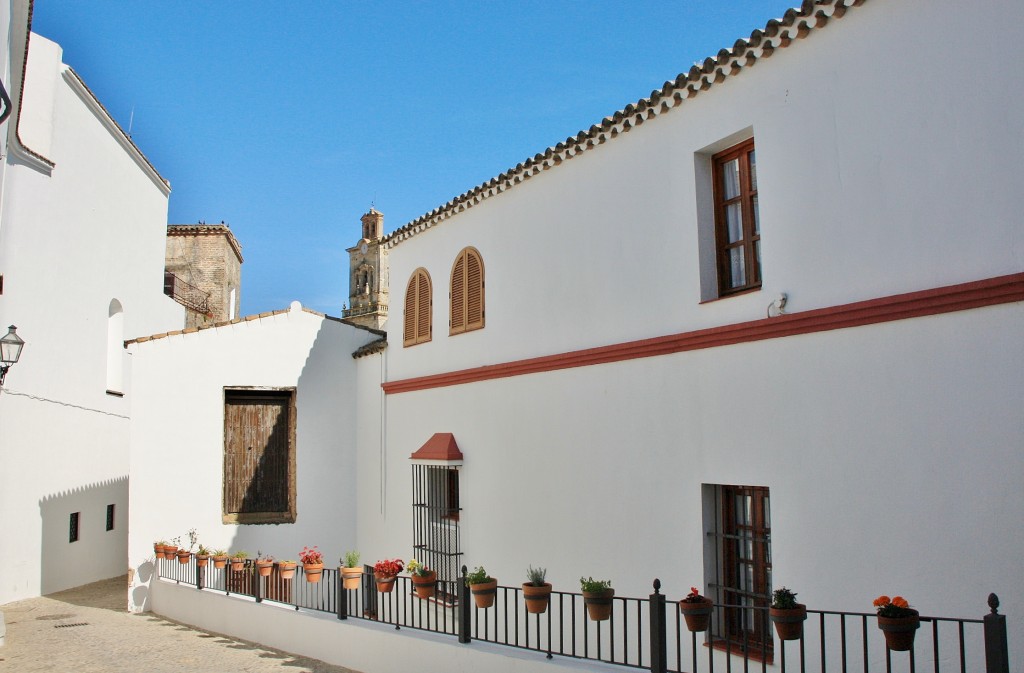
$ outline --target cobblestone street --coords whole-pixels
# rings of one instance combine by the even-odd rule
[[[142,671],[149,673],[178,673],[182,671],[268,673],[356,673],[348,669],[220,635],[201,631],[151,614],[133,615],[125,610],[125,578],[118,577],[43,597],[24,600],[0,606],[7,628],[5,645],[0,648],[0,671],[16,673],[54,672],[103,673]]]

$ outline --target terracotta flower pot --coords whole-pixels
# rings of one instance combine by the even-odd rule
[[[259,576],[263,577],[267,577],[272,574],[273,566],[273,561],[267,561],[259,560],[255,563]]]
[[[919,613],[915,610],[911,611],[915,614],[904,617],[888,617],[878,616],[878,626],[883,632],[888,649],[895,651],[907,651],[912,649],[917,629],[920,625]]]
[[[522,587],[524,600],[527,612],[531,614],[540,614],[545,612],[548,608],[552,586],[550,583],[545,583],[541,586],[537,586],[530,583],[524,583]]]
[[[497,585],[497,580],[489,577],[489,581],[470,585],[470,589],[477,607],[482,608],[488,608],[494,605]]]
[[[713,600],[705,598],[699,602],[688,602],[681,600],[679,603],[679,608],[684,618],[687,628],[691,632],[703,632],[708,630],[713,608]]]
[[[190,552],[182,549],[176,552],[177,559],[180,564],[185,564],[189,563],[191,556]]]
[[[163,558],[167,560],[173,560],[176,556],[178,550],[178,546],[168,545],[164,545]]]
[[[154,543],[154,553],[156,558],[159,559],[163,558],[164,553],[165,545]]]
[[[435,591],[437,576],[435,571],[429,571],[427,574],[422,576],[415,574],[411,575],[416,595],[420,598],[429,598],[435,596]]]
[[[286,580],[291,579],[294,577],[296,570],[296,564],[293,562],[277,562],[280,577]]]
[[[356,590],[360,588],[363,571],[362,567],[340,567],[339,570],[342,576],[343,582],[343,588],[347,590]]]
[[[608,590],[597,592],[582,592],[584,600],[590,619],[594,621],[601,621],[608,620],[611,616],[613,604],[614,589],[606,589]]]
[[[304,564],[303,569],[306,581],[312,583],[316,583],[321,582],[323,570],[323,563],[318,563],[316,564]]]
[[[215,569],[222,569],[226,566],[228,558],[226,555],[216,555],[212,557]]]
[[[377,590],[382,593],[390,593],[393,591],[396,579],[396,576],[383,576],[375,574],[375,579]]]
[[[230,560],[231,570],[236,572],[243,571],[245,564],[245,559],[241,558],[231,558]]]
[[[785,641],[788,640],[799,640],[803,633],[803,622],[807,619],[806,606],[803,604],[797,604],[796,608],[786,609],[769,608],[769,612],[770,618],[780,639]]]
[[[195,554],[196,561],[197,567],[207,567],[210,556],[206,554]]]

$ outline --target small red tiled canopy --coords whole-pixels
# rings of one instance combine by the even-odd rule
[[[462,462],[464,457],[457,444],[452,433],[435,433],[424,445],[410,456],[410,460],[454,462]]]

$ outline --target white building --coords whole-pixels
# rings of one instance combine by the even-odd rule
[[[339,378],[333,433],[356,441],[341,464],[330,447],[300,448],[297,470],[334,470],[314,494],[298,484],[299,501],[338,503],[333,487],[354,477],[356,517],[319,529],[306,527],[302,507],[294,527],[222,524],[223,400],[209,392],[239,385],[297,386],[294,376],[256,382],[242,373],[213,371],[202,383],[210,418],[185,444],[167,436],[173,419],[146,412],[155,423],[133,434],[133,508],[154,523],[132,531],[131,565],[148,564],[154,539],[204,524],[218,543],[238,538],[279,556],[294,556],[300,545],[320,544],[331,563],[346,548],[359,547],[366,561],[421,552],[413,494],[421,478],[437,493],[426,505],[459,514],[428,523],[459,530],[445,551],[513,586],[523,581],[527,565],[544,565],[555,588],[575,592],[580,575],[611,579],[620,596],[647,596],[655,576],[676,600],[694,583],[720,603],[741,602],[786,584],[817,609],[869,612],[878,594],[903,594],[924,614],[978,618],[991,591],[1007,606],[1024,605],[1024,507],[1014,494],[1024,475],[1024,236],[1017,193],[1024,162],[1016,148],[1024,138],[1017,30],[1024,6],[996,0],[965,7],[951,0],[808,2],[636,103],[386,236],[393,303],[386,348],[355,361],[356,385]],[[212,471],[206,504],[171,510],[162,498],[134,498],[138,470],[154,474],[173,462]],[[449,464],[409,460],[438,433],[450,434],[464,457]],[[1024,658],[1024,626],[1011,619],[1011,662]],[[137,360],[170,360],[143,342],[132,349]],[[188,396],[188,373],[181,372],[174,399]],[[157,410],[165,397],[137,401]],[[980,45],[1001,45],[998,58]]]
[[[20,362],[9,370],[0,398],[0,568],[0,604],[121,574],[127,570],[128,418],[132,401],[124,339],[182,325],[183,309],[161,293],[168,185],[63,59],[60,46],[30,31],[30,3],[18,1],[0,5],[0,34],[4,39],[2,74],[14,111],[2,128],[3,150],[0,217],[0,324],[15,324],[26,343]]]

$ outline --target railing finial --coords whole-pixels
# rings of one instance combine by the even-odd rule
[[[653,582],[653,587],[656,595],[660,593],[661,584],[660,579],[656,578],[655,578]]]
[[[988,604],[991,609],[991,614],[998,614],[998,608],[1000,604],[998,597],[995,593],[990,593],[988,597]]]

